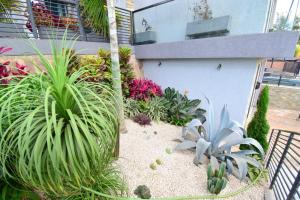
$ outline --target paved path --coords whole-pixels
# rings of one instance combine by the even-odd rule
[[[300,112],[299,111],[280,109],[274,109],[270,108],[267,115],[267,118],[270,125],[271,129],[280,129],[292,131],[300,133],[300,120],[296,118],[298,118]]]

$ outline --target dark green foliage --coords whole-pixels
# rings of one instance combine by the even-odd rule
[[[252,120],[249,124],[247,128],[247,131],[248,137],[256,139],[262,146],[265,152],[268,148],[267,136],[270,127],[266,118],[267,111],[269,102],[269,87],[265,86],[261,92],[257,104],[257,111],[256,111]],[[242,148],[246,148],[243,145]]]
[[[189,100],[187,96],[181,94],[173,88],[167,88],[166,87],[164,96],[165,100],[165,107],[167,110],[167,117],[166,121],[170,123],[175,125],[182,126],[193,119],[196,118],[200,119],[203,123],[205,121],[205,117],[204,116],[205,110],[199,108],[201,101],[198,99],[193,100]]]
[[[225,188],[227,184],[227,179],[226,181],[225,176],[226,165],[225,163],[221,163],[219,170],[213,170],[211,163],[208,167],[207,172],[207,187],[210,192],[214,194],[218,194]]]
[[[145,185],[141,185],[139,186],[135,189],[134,194],[138,196],[139,198],[144,199],[150,199],[151,197],[150,189]]]
[[[39,195],[25,188],[19,184],[11,180],[7,181],[1,180],[0,183],[0,199],[3,200],[40,200]]]

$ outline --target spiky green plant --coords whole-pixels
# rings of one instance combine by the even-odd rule
[[[258,168],[262,168],[262,165],[255,159],[250,156],[253,155],[258,154],[258,152],[251,150],[232,151],[233,147],[244,144],[248,146],[251,145],[257,149],[262,157],[264,157],[264,151],[259,142],[252,138],[246,137],[246,132],[239,123],[231,119],[226,104],[223,108],[220,117],[220,123],[218,128],[215,126],[214,109],[208,98],[206,98],[209,106],[207,120],[204,128],[200,119],[194,119],[183,128],[181,141],[183,143],[178,144],[175,149],[179,150],[196,149],[196,155],[193,163],[197,165],[202,163],[204,155],[208,156],[210,160],[217,160],[226,162],[228,172],[233,174],[234,164],[236,164],[239,172],[238,176],[241,180],[246,178],[248,171],[248,164]]]
[[[213,168],[211,164],[208,166],[207,173],[207,188],[209,191],[210,192],[214,194],[218,194],[225,188],[227,184],[227,180],[225,179],[226,165],[223,161],[219,167],[219,169],[213,169]]]
[[[28,75],[18,82],[16,81],[6,87],[0,87],[0,167],[5,177],[10,177],[29,188],[33,188],[38,191],[43,192],[51,198],[85,199],[89,199],[94,193],[82,189],[83,187],[107,194],[120,195],[124,190],[124,185],[117,170],[112,166],[113,156],[118,128],[117,108],[114,99],[114,93],[108,88],[98,83],[94,83],[78,80],[83,72],[79,71],[67,76],[67,69],[72,56],[69,50],[73,48],[75,42],[66,42],[66,33],[60,45],[52,41],[52,61],[48,60],[37,47],[32,45],[47,72],[36,75]]]

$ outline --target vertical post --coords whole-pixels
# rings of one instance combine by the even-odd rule
[[[83,23],[82,24],[83,20],[81,16],[80,9],[79,1],[76,2],[77,15],[78,19],[78,23],[80,34],[80,40],[82,37],[82,40],[86,40],[87,42],[87,38],[84,30]]]
[[[273,57],[272,59],[270,68],[272,68],[273,67],[274,59]]]
[[[299,171],[297,176],[288,195],[287,198],[287,200],[292,200],[298,188],[300,181],[300,171]]]
[[[134,45],[135,35],[135,30],[134,15],[134,11],[131,11],[131,44]]]
[[[292,140],[294,136],[294,133],[291,133],[289,136],[287,143],[287,145],[286,145],[282,154],[278,165],[273,177],[271,181],[270,187],[268,188],[272,189],[276,179],[282,166],[283,162],[285,158],[289,148]]]
[[[281,74],[278,82],[278,86],[280,86],[282,78],[282,76]]]
[[[281,133],[281,130],[279,130],[277,134],[276,138],[271,151],[266,165],[266,168],[268,168],[272,157],[273,155],[273,153],[277,144],[277,142]]]
[[[34,36],[34,38],[36,38],[37,40],[38,36],[37,27],[35,21],[32,7],[31,0],[26,0],[27,4],[27,6],[30,22],[31,22],[32,32]]]

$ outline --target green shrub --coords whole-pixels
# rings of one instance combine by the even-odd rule
[[[262,146],[265,152],[267,151],[268,147],[267,136],[270,128],[267,120],[266,117],[269,101],[269,87],[265,86],[261,92],[257,104],[257,109],[252,120],[249,124],[247,128],[247,133],[249,138],[250,137],[256,139]],[[242,148],[246,148],[243,145]]]
[[[192,119],[197,118],[201,120],[202,122],[206,121],[204,116],[205,110],[199,108],[201,101],[198,99],[193,100],[189,100],[187,96],[181,94],[173,88],[166,88],[165,91],[164,96],[165,102],[164,106],[167,111],[167,116],[166,121],[170,123],[175,125],[182,126],[191,121]]]
[[[166,107],[164,106],[165,104],[165,99],[160,97],[154,97],[147,101],[137,100],[135,100],[130,98],[124,99],[125,116],[129,118],[132,118],[138,114],[143,113],[147,115],[151,120],[158,121],[166,119],[167,113]]]
[[[71,74],[81,69],[85,70],[85,71],[80,78],[90,82],[104,83],[112,86],[112,75],[111,64],[110,51],[104,50],[105,49],[100,49],[97,56],[90,55],[82,56],[79,58],[73,50],[70,50],[72,53],[71,59],[68,68],[68,73]],[[129,85],[134,78],[134,74],[132,66],[129,62],[131,55],[131,49],[126,47],[122,47],[119,49],[120,65],[121,75],[123,95],[128,98],[129,94]],[[78,65],[78,59],[81,62]]]
[[[80,81],[81,71],[76,72],[67,77],[67,71],[71,56],[71,52],[66,49],[71,49],[75,45],[63,40],[61,46],[52,45],[53,61],[51,62],[34,46],[47,73],[28,75],[18,82],[13,82],[6,87],[0,87],[0,161],[1,171],[5,178],[10,177],[27,188],[44,193],[51,199],[90,199],[89,197],[95,196],[91,190],[113,195],[121,195],[125,188],[119,173],[113,166],[113,152],[115,148],[118,131],[118,117],[114,99],[114,92],[102,84],[90,82]]]

